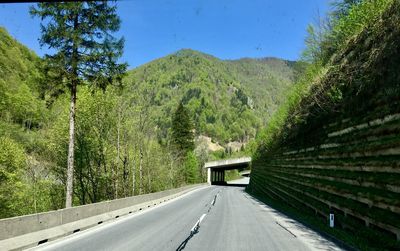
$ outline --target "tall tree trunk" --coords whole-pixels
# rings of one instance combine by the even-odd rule
[[[123,167],[123,191],[124,197],[127,197],[129,193],[129,167],[130,157],[128,147],[127,135],[127,131],[125,129],[124,134],[124,138],[125,144],[124,148]]]
[[[71,92],[70,106],[69,123],[69,141],[68,154],[67,173],[66,196],[66,208],[72,207],[73,185],[74,163],[74,154],[75,132],[75,117],[76,95],[76,85],[75,81],[72,81]]]
[[[81,157],[79,162],[80,168],[78,168],[78,170],[77,175],[78,175],[77,179],[79,182],[81,192],[80,199],[80,204],[82,205],[86,204],[86,192],[87,192],[84,181],[84,176],[82,167],[84,166],[83,162],[83,158]],[[84,150],[81,143],[80,144],[79,138],[78,136],[77,141],[78,146],[81,145],[81,147],[79,147],[80,151],[80,155],[83,156],[84,154],[83,152]],[[89,167],[89,170],[91,170],[91,167]]]
[[[148,185],[148,189],[147,193],[151,193],[152,190],[151,185],[151,179],[150,170],[150,166],[151,165],[147,164],[147,175]],[[147,163],[150,163],[149,159],[150,157],[150,148],[151,147],[147,147],[146,155],[146,159]],[[147,135],[147,140],[146,144],[149,146],[150,142],[150,134]]]
[[[139,159],[140,157],[139,162],[139,194],[142,194],[143,190],[143,152],[142,145],[140,145],[139,154]],[[143,142],[139,143],[142,144],[142,143]]]
[[[136,175],[136,142],[134,145],[133,153],[132,170],[132,196],[136,195],[135,194]]]
[[[151,187],[151,181],[150,168],[149,164],[148,164],[147,165],[147,184],[148,182],[147,188],[148,186],[147,191],[147,193],[151,193],[152,188]],[[148,158],[147,156],[146,160],[147,158],[147,163],[148,163],[149,163]]]
[[[115,197],[116,200],[118,197],[118,174],[120,159],[120,135],[121,111],[120,112],[121,108],[119,107],[118,107],[118,111],[117,128],[117,152],[116,165],[114,173],[114,174]],[[118,106],[121,105],[118,102]]]
[[[69,143],[68,152],[67,175],[67,179],[66,200],[66,208],[70,208],[72,206],[73,194],[73,186],[74,164],[74,155],[75,133],[75,111],[77,90],[78,78],[78,50],[76,41],[73,41],[72,58],[72,62],[71,64],[73,77],[71,81],[71,94],[70,105],[69,128]],[[74,13],[74,30],[78,29],[78,13]]]
[[[170,187],[171,189],[175,187],[174,184],[174,170],[173,172],[174,164],[174,159],[172,155],[170,154],[169,153],[170,163],[169,177],[170,183]]]
[[[122,179],[123,177],[123,183],[122,188],[123,196],[126,197],[128,196],[127,187],[129,186],[128,181],[129,180],[128,178],[129,172],[127,166],[129,161],[129,157],[128,157],[126,152],[125,151],[123,162],[123,174]]]

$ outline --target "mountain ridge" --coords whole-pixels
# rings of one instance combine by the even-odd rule
[[[128,75],[125,79],[125,84],[131,88],[145,89],[154,85],[158,94],[155,99],[154,107],[159,107],[163,104],[168,107],[164,112],[158,110],[158,120],[165,117],[172,112],[180,101],[189,107],[196,125],[197,134],[211,137],[221,143],[234,140],[239,141],[247,141],[255,136],[260,126],[265,124],[281,102],[283,101],[284,91],[294,82],[296,71],[292,66],[295,62],[272,57],[259,58],[255,59],[249,58],[243,58],[235,60],[223,60],[212,55],[191,49],[181,49],[164,57],[156,59],[145,64],[128,71]],[[167,136],[167,128],[171,126],[168,117],[165,125],[158,124],[163,131],[162,136]],[[263,113],[268,115],[263,117]]]
[[[196,54],[201,55],[212,58],[217,59],[221,61],[227,62],[246,61],[257,61],[261,62],[265,61],[266,62],[278,60],[276,61],[283,61],[288,63],[291,64],[298,62],[299,61],[286,59],[274,56],[270,56],[254,57],[245,56],[237,58],[228,58],[224,59],[214,55],[199,50],[188,48],[182,48],[167,54],[163,56],[158,57],[137,66],[131,67],[133,68],[128,69],[128,71],[134,70],[148,64],[171,55],[175,55]]]
[[[153,86],[154,96],[152,106],[156,108],[156,114],[151,118],[157,120],[157,125],[161,128],[160,139],[169,137],[170,117],[178,103],[182,102],[189,107],[196,128],[197,134],[207,136],[223,145],[231,141],[237,141],[246,142],[257,134],[259,128],[267,123],[269,118],[283,100],[284,92],[294,81],[296,71],[293,67],[295,62],[274,57],[253,58],[247,57],[236,59],[220,59],[210,54],[191,49],[185,48],[127,71],[127,75],[124,80],[125,85],[131,86],[123,92],[132,92],[135,86],[142,90]],[[28,107],[38,107],[34,114],[33,123],[39,123],[42,112],[44,105],[41,89],[39,68],[41,59],[34,52],[11,36],[5,28],[1,28],[3,42],[12,41],[15,46],[4,45],[8,52],[3,51],[7,60],[11,58],[10,53],[17,53],[13,60],[20,59],[17,65],[25,75],[17,74],[7,76],[2,79],[5,89],[12,87],[8,84],[10,77],[17,80],[23,88],[18,91],[25,92],[29,89],[31,93]],[[4,115],[14,117],[16,121],[21,122],[27,117],[31,117],[32,112],[28,109],[18,116]],[[26,74],[30,75],[26,80],[22,80]],[[6,104],[12,108],[12,100]],[[3,71],[12,68],[2,67]],[[16,51],[10,47],[17,48],[20,52]],[[3,109],[8,114],[10,113]]]

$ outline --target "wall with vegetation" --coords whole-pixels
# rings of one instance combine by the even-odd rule
[[[330,59],[330,64],[310,88],[310,90],[286,119],[280,132],[270,137],[268,143],[260,144],[255,155],[251,176],[250,191],[263,197],[282,202],[301,213],[314,215],[322,222],[327,223],[329,213],[335,213],[337,227],[366,240],[367,246],[391,249],[399,248],[400,232],[400,7],[400,1],[394,1],[381,18],[349,40],[343,48]]]

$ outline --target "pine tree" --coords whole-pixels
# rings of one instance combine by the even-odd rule
[[[36,7],[31,7],[30,12],[32,16],[36,16],[42,19],[41,29],[42,35],[40,39],[41,46],[47,45],[51,49],[57,51],[52,55],[46,55],[45,58],[57,73],[64,86],[69,89],[70,93],[69,147],[68,148],[68,162],[66,188],[66,207],[72,207],[74,160],[75,124],[75,113],[77,86],[83,84],[88,84],[105,89],[108,84],[121,77],[126,68],[126,64],[118,64],[117,60],[122,54],[124,40],[113,37],[111,33],[118,31],[120,26],[120,20],[116,13],[116,6],[110,6],[107,1],[88,1],[86,2],[70,2],[66,3],[54,2],[39,3]]]
[[[173,117],[172,126],[172,142],[176,151],[180,157],[185,157],[187,153],[194,150],[194,138],[193,129],[194,127],[188,111],[183,105],[184,104],[180,103]]]

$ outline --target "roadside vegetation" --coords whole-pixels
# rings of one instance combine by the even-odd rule
[[[328,18],[309,26],[303,62],[292,62],[274,58],[230,60],[226,61],[192,50],[182,50],[124,73],[123,65],[114,72],[112,79],[104,79],[102,74],[76,75],[59,73],[62,53],[51,57],[41,58],[10,36],[4,28],[0,29],[0,218],[40,212],[62,208],[66,205],[67,169],[70,134],[69,130],[72,80],[76,81],[76,111],[73,171],[73,185],[71,205],[80,205],[158,191],[193,183],[204,182],[206,178],[202,168],[205,161],[249,155],[253,153],[255,157],[284,141],[289,128],[304,120],[302,100],[310,96],[318,82],[331,67],[331,60],[335,53],[345,48],[349,40],[378,19],[383,11],[391,4],[392,0],[346,0],[335,4],[335,8]],[[210,137],[213,142],[222,145],[223,149],[213,152],[192,144],[199,135]],[[232,141],[244,143],[239,151],[233,151],[225,145]],[[340,102],[340,91],[333,89],[330,93],[332,102]],[[113,63],[118,58],[122,44],[114,44],[116,48]],[[52,34],[45,34],[44,44],[51,42]],[[91,64],[102,55],[93,55],[87,63]],[[178,142],[182,133],[186,136],[186,142]],[[49,13],[35,13],[39,15],[51,15],[54,10],[48,9]],[[238,173],[234,172],[228,176],[236,177]]]
[[[41,41],[42,46],[51,46],[56,53],[42,58],[11,37],[5,29],[0,28],[0,218],[41,212],[50,210],[159,191],[206,180],[205,173],[202,168],[206,161],[247,155],[247,144],[254,137],[283,100],[285,89],[290,86],[302,70],[296,63],[275,58],[255,59],[250,58],[225,61],[188,48],[123,73],[126,65],[115,64],[123,49],[123,40],[107,38],[108,42],[91,36],[93,27],[105,28],[110,32],[118,30],[119,24],[113,5],[86,3],[59,5],[44,3],[33,7],[30,14],[52,21],[54,26],[49,26],[45,21]],[[213,144],[219,145],[219,150],[211,151],[207,145],[198,145],[195,139],[200,136],[209,137]],[[81,26],[73,28],[73,14],[81,21],[94,22],[92,27]],[[180,148],[179,133],[184,133],[191,145]],[[97,10],[105,19],[93,20],[90,16]],[[66,13],[73,13],[66,20],[59,18]],[[232,141],[240,147],[233,149],[229,145]],[[102,25],[106,19],[111,20],[108,27]],[[232,177],[237,177],[237,173],[232,172]],[[65,31],[71,37],[64,37]],[[74,108],[71,116],[71,104]]]
[[[399,0],[351,0],[333,2],[333,9],[326,19],[318,19],[316,23],[309,26],[303,60],[308,64],[304,73],[292,87],[284,103],[272,117],[268,125],[250,146],[253,157],[253,170],[248,190],[261,200],[275,208],[339,241],[361,250],[395,250],[399,248],[398,234],[399,223],[396,209],[380,206],[383,197],[389,197],[388,204],[398,205],[398,195],[397,191],[392,194],[387,187],[393,178],[398,186],[397,171],[382,172],[386,166],[398,168],[398,153],[388,154],[379,154],[399,146],[398,129],[398,120],[391,123],[372,126],[370,121],[398,115],[399,86],[398,61],[399,19]],[[348,128],[355,128],[361,123],[368,124],[368,128],[352,134],[328,134]],[[335,213],[335,228],[328,227],[328,218],[330,213]],[[380,169],[368,170],[370,166],[379,166]],[[365,180],[371,182],[367,186]]]
[[[332,105],[331,101],[338,104],[341,100],[341,95],[339,86],[333,86],[328,92],[316,92],[318,89],[323,91],[325,87],[321,86],[321,80],[330,69],[334,67],[333,62],[336,54],[346,49],[347,44],[367,27],[378,21],[382,14],[393,2],[393,0],[344,0],[344,1],[332,1],[332,10],[324,20],[318,17],[316,23],[310,24],[307,29],[308,35],[305,41],[305,49],[302,55],[302,60],[305,67],[304,73],[300,75],[296,83],[292,86],[288,92],[284,102],[277,110],[270,119],[267,126],[263,129],[255,141],[251,145],[251,152],[257,157],[259,152],[265,152],[271,150],[285,141],[292,128],[305,121],[308,115],[307,110],[309,103],[303,101],[308,99],[319,104],[322,110]]]

